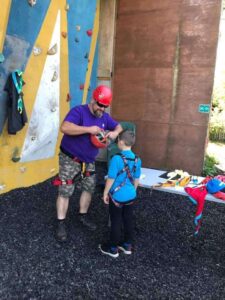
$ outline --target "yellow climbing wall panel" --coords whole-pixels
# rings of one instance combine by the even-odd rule
[[[1,15],[0,20],[0,52],[2,52],[5,36],[7,26],[8,22],[9,12],[10,12],[11,0],[0,0]]]

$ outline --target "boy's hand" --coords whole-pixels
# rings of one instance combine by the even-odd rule
[[[106,196],[104,193],[103,198],[104,203],[108,205],[109,203],[109,197],[106,193]]]

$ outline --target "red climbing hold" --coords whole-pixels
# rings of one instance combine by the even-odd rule
[[[66,101],[69,102],[71,99],[71,97],[69,93],[67,93],[67,97]]]
[[[80,84],[80,90],[83,90],[84,88],[84,84]]]
[[[86,32],[89,37],[92,36],[92,29],[87,30]]]

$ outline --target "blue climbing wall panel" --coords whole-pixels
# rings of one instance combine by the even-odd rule
[[[70,85],[71,107],[82,103],[83,94],[83,90],[85,82],[86,74],[88,70],[89,64],[88,58],[91,44],[92,36],[89,31],[93,29],[94,20],[96,11],[96,1],[82,0],[75,1],[71,0],[67,2],[70,4],[70,9],[68,12],[68,28],[69,36],[68,40],[69,50],[69,77]],[[90,99],[92,90],[96,86],[97,82],[97,51],[95,51],[95,57],[92,70],[90,83],[89,85],[87,101]]]

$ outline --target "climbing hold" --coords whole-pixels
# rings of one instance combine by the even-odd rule
[[[31,136],[31,141],[35,141],[36,140],[36,136]]]
[[[26,171],[26,167],[24,166],[22,166],[19,168],[21,173],[24,173]]]
[[[91,89],[90,85],[88,88],[88,91],[92,90]]]
[[[69,93],[67,93],[67,97],[66,101],[69,102],[71,99],[71,97]]]
[[[81,27],[80,25],[76,25],[76,30],[79,31],[80,31]]]
[[[69,8],[69,4],[66,4],[65,6],[65,10],[68,11],[70,7]]]
[[[56,111],[56,107],[55,106],[50,109],[52,111],[50,112],[55,112]]]
[[[56,54],[58,49],[57,44],[53,44],[55,45],[51,47],[47,52],[48,55],[55,55]]]
[[[54,70],[53,76],[51,80],[53,82],[57,80],[58,78],[58,73],[55,71]]]
[[[61,32],[62,37],[65,38],[67,37],[67,32]]]
[[[6,185],[4,184],[0,184],[0,191],[4,190],[6,187]]]
[[[79,88],[81,89],[79,90],[83,90],[84,88],[84,84],[80,84]]]
[[[29,5],[33,7],[35,4],[36,6],[36,0],[28,0]]]
[[[53,168],[50,170],[50,173],[54,173],[56,170],[57,169]]]
[[[89,37],[92,36],[92,29],[87,30],[86,32]]]
[[[13,150],[12,157],[13,158],[11,158],[13,162],[18,162],[20,160],[19,153],[19,148],[17,147],[16,146]]]
[[[40,47],[38,47],[34,46],[33,49],[33,54],[36,56],[40,55],[42,51]]]
[[[75,38],[75,42],[78,43],[79,43],[79,39],[77,38]]]
[[[0,63],[4,62],[5,58],[3,54],[1,52],[0,54]]]
[[[84,57],[86,60],[88,58],[89,54],[87,52]]]

